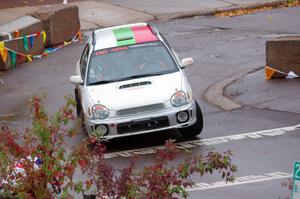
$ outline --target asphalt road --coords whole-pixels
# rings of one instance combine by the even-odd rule
[[[235,199],[246,199],[283,198],[289,195],[289,191],[280,184],[290,176],[294,160],[299,160],[299,130],[300,119],[299,112],[293,112],[293,107],[287,111],[273,110],[271,104],[265,104],[265,107],[244,105],[243,108],[228,112],[219,109],[204,101],[202,97],[207,88],[219,81],[250,68],[265,65],[265,41],[269,38],[283,34],[295,34],[300,32],[299,16],[300,8],[291,8],[268,11],[231,18],[197,17],[156,23],[170,42],[181,58],[186,57],[193,57],[195,61],[194,65],[186,69],[192,85],[194,96],[201,105],[204,115],[204,130],[198,137],[192,140],[183,140],[176,131],[160,132],[147,135],[116,139],[109,142],[107,157],[116,167],[122,167],[131,161],[134,154],[141,154],[141,166],[150,162],[153,157],[151,149],[161,145],[169,138],[176,139],[180,148],[189,148],[193,154],[205,154],[209,150],[223,151],[230,150],[234,153],[234,161],[239,170],[236,174],[238,181],[234,184],[226,185],[220,183],[221,179],[214,175],[201,178],[193,176],[196,183],[195,189],[189,191],[191,198],[199,198],[214,199],[218,198]],[[75,64],[83,48],[83,43],[77,43],[51,54],[47,58],[36,60],[32,64],[27,63],[5,73],[0,76],[6,85],[0,85],[0,114],[14,112],[17,116],[15,121],[6,121],[15,127],[21,127],[28,123],[26,102],[29,96],[47,94],[45,104],[49,112],[53,112],[64,103],[64,95],[73,94],[73,87],[68,81],[69,76],[73,74]],[[242,102],[255,91],[253,87],[248,95],[247,90],[248,84],[242,83],[230,88],[228,92],[238,89],[243,91]],[[251,84],[256,86],[258,93],[264,93],[256,82],[266,83],[257,78],[264,78],[260,75],[249,75],[246,80]],[[284,90],[296,96],[300,97],[299,87],[294,86],[296,80],[292,83],[294,90]],[[78,137],[67,141],[71,144],[79,143],[82,137]],[[266,96],[256,95],[256,101],[265,100]],[[276,103],[277,98],[270,96],[270,101]],[[285,103],[289,103],[288,99],[281,99]],[[184,158],[187,154],[182,153],[180,158]],[[297,102],[291,106],[298,107]],[[262,130],[270,130],[266,132]]]

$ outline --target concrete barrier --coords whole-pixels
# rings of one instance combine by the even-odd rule
[[[5,47],[18,53],[28,55],[40,55],[44,50],[44,45],[43,41],[42,36],[34,37],[32,42],[33,44],[31,47],[28,43],[28,48],[27,51],[24,47],[24,43],[23,39],[14,39],[16,35],[17,30],[19,37],[23,37],[29,35],[39,32],[39,33],[43,31],[43,26],[42,21],[37,19],[30,16],[25,16],[1,26],[0,27],[0,41],[5,41]],[[8,49],[7,54],[7,59],[5,62],[0,56],[0,70],[7,70],[13,66],[11,60],[10,52]],[[21,56],[17,54],[16,60],[16,64],[19,64],[25,62],[26,58],[25,56]]]
[[[300,35],[298,36],[287,36],[279,37],[275,39],[267,41],[266,44],[266,57],[265,78],[267,79],[285,77],[291,72],[300,77]]]
[[[63,43],[64,41],[68,41],[72,39],[76,35],[80,29],[80,23],[78,11],[78,7],[74,5],[70,5],[56,4],[58,5],[44,6],[38,11],[32,14],[32,16],[43,21],[45,31],[47,35],[46,40],[46,46],[52,46]]]

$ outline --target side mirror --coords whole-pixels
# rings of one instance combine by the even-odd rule
[[[83,84],[83,80],[82,80],[81,76],[75,75],[76,76],[71,76],[69,79],[70,82],[76,85],[80,85]]]
[[[182,68],[192,65],[194,63],[193,58],[185,58],[181,60],[181,64]]]

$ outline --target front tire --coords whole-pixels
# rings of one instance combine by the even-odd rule
[[[196,136],[200,134],[203,128],[203,117],[201,109],[198,103],[196,102],[195,101],[196,105],[196,122],[192,125],[184,128],[180,128],[179,131],[181,135],[185,138],[191,138]]]

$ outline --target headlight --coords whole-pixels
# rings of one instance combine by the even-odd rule
[[[100,119],[104,119],[108,117],[109,115],[109,111],[105,106],[98,104],[97,104],[93,106],[92,109],[92,113],[95,118]]]
[[[172,106],[177,107],[178,107],[182,106],[186,104],[186,95],[183,91],[179,91],[175,93],[174,93],[171,98],[170,103],[171,101]]]

